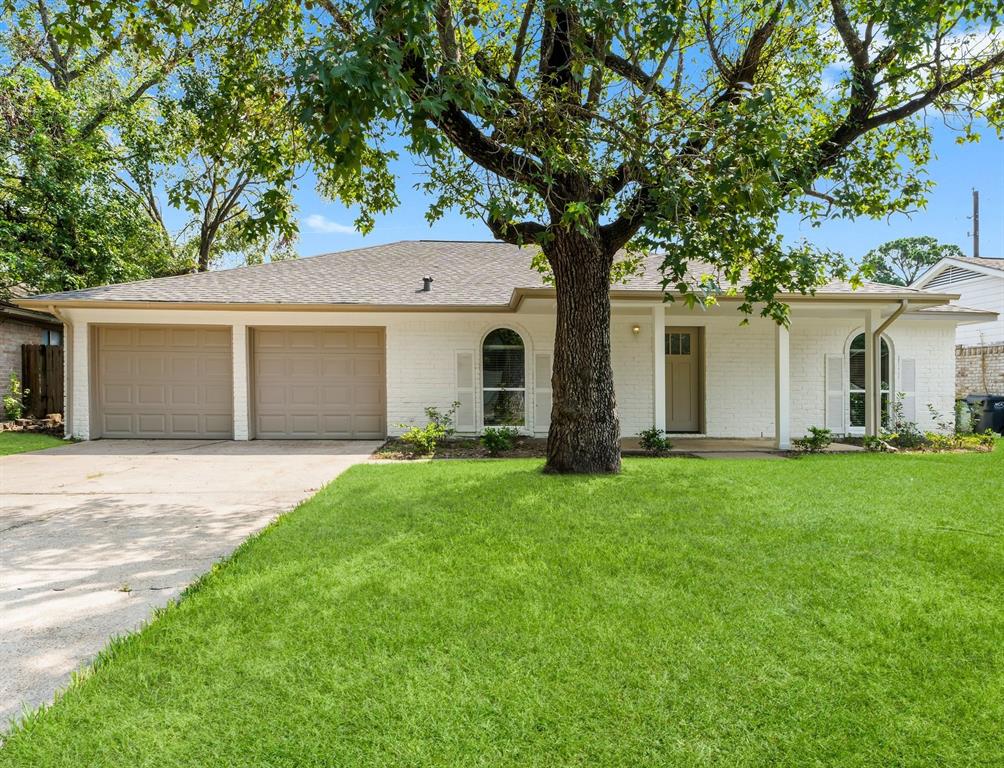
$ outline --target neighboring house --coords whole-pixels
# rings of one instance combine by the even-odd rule
[[[29,344],[60,345],[62,340],[62,323],[48,312],[24,308],[11,303],[26,295],[25,291],[15,290],[12,298],[7,301],[0,301],[0,390],[7,392],[11,373],[15,373],[20,378],[22,374],[22,345]]]
[[[942,259],[918,278],[910,287],[932,291],[946,291],[960,295],[952,303],[986,310],[997,313],[996,319],[959,326],[956,333],[957,355],[957,369],[956,392],[959,397],[969,394],[988,394],[1004,395],[1004,258],[988,258],[958,257]]]
[[[377,438],[402,432],[402,424],[424,421],[423,407],[460,402],[455,425],[464,434],[495,424],[514,424],[531,434],[546,435],[551,409],[550,381],[555,317],[554,291],[531,266],[533,250],[492,242],[410,241],[263,265],[81,290],[21,300],[27,308],[55,307],[68,324],[69,430],[75,437],[282,438]],[[782,447],[815,424],[843,434],[874,431],[880,400],[886,410],[894,393],[903,392],[905,413],[926,429],[935,427],[924,403],[951,414],[954,394],[954,338],[959,324],[994,320],[993,314],[949,306],[955,295],[870,283],[855,291],[842,282],[824,286],[814,296],[790,295],[790,331],[758,316],[742,327],[738,296],[720,295],[718,305],[706,310],[663,301],[658,256],[647,259],[644,273],[612,288],[612,356],[620,424],[625,437],[655,425],[673,432],[713,436],[774,437]],[[690,265],[695,285],[706,267]]]

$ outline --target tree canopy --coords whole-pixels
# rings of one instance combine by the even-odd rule
[[[842,267],[839,259],[804,244],[782,243],[777,231],[778,215],[792,210],[815,221],[827,217],[885,216],[921,206],[931,183],[923,174],[932,136],[926,117],[941,112],[969,139],[983,120],[999,129],[1004,51],[999,37],[1002,3],[822,2],[546,2],[461,3],[448,0],[366,2],[322,2],[330,17],[323,44],[300,70],[301,99],[310,128],[334,159],[334,194],[368,212],[385,211],[395,203],[391,138],[399,134],[426,166],[431,220],[453,207],[484,221],[497,237],[512,242],[546,242],[558,227],[594,228],[605,248],[640,247],[664,250],[667,284],[686,293],[685,264],[696,257],[717,266],[726,285],[748,275],[750,304],[781,320],[786,311],[776,292],[808,290]]]
[[[900,238],[890,241],[870,251],[862,260],[862,265],[873,280],[896,285],[908,285],[915,281],[920,275],[943,258],[965,256],[957,245],[939,243],[934,237],[926,236]]]
[[[125,2],[41,0],[30,2],[8,0],[0,6],[0,119],[4,128],[0,141],[0,289],[17,284],[40,290],[55,290],[208,268],[227,252],[249,262],[291,256],[296,230],[292,189],[307,152],[296,114],[288,108],[290,64],[300,42],[300,8],[290,3],[172,3],[165,6]]]

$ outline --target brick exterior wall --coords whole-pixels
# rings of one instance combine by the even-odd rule
[[[72,392],[71,427],[74,436],[88,438],[90,391],[88,324],[106,322],[228,325],[234,327],[235,438],[246,438],[249,426],[246,328],[261,325],[376,325],[386,328],[388,433],[399,434],[401,423],[422,422],[426,405],[446,407],[456,398],[456,352],[474,352],[477,420],[480,424],[480,345],[487,332],[504,325],[520,332],[527,349],[527,427],[541,434],[544,430],[533,423],[534,353],[552,351],[554,330],[553,305],[528,301],[518,314],[451,313],[447,314],[161,310],[67,310],[74,325],[68,348]],[[768,320],[753,318],[748,326],[739,326],[739,314],[690,313],[675,304],[666,310],[666,326],[703,326],[705,346],[705,433],[711,436],[772,437],[774,433],[774,325]],[[811,318],[794,314],[791,326],[791,435],[803,435],[809,427],[825,425],[824,361],[827,354],[845,355],[851,337],[862,330],[863,317]],[[620,307],[613,308],[611,324],[612,361],[622,435],[631,436],[654,424],[653,317],[651,307]],[[926,405],[930,401],[943,413],[952,413],[955,382],[954,321],[903,317],[887,331],[895,361],[894,388],[902,358],[917,361],[917,419],[923,429],[934,429]]]
[[[964,397],[970,394],[981,394],[1004,395],[1004,343],[984,346],[958,346],[955,351],[956,367],[955,392],[957,397]]]
[[[20,379],[22,375],[21,364],[21,348],[23,344],[40,344],[43,340],[43,329],[37,326],[8,319],[0,319],[0,390],[6,393],[11,372],[15,372]]]

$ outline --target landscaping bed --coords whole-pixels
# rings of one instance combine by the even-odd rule
[[[494,458],[477,438],[450,438],[437,442],[434,453],[430,455],[415,453],[411,445],[397,438],[389,438],[385,444],[374,453],[374,458],[391,460],[436,459],[461,459]],[[546,456],[546,438],[521,437],[517,438],[512,448],[504,453],[504,458],[542,458]]]

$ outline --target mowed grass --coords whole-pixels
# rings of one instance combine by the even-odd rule
[[[543,477],[535,460],[358,466],[246,545],[140,633],[112,645],[91,673],[47,711],[30,717],[13,731],[0,755],[2,766],[827,766],[997,766],[1004,762],[1004,456],[1001,444],[994,455],[827,456],[788,461],[627,460],[619,477]]]
[[[0,432],[0,456],[46,449],[64,445],[65,441],[60,438],[45,434],[20,432]]]

